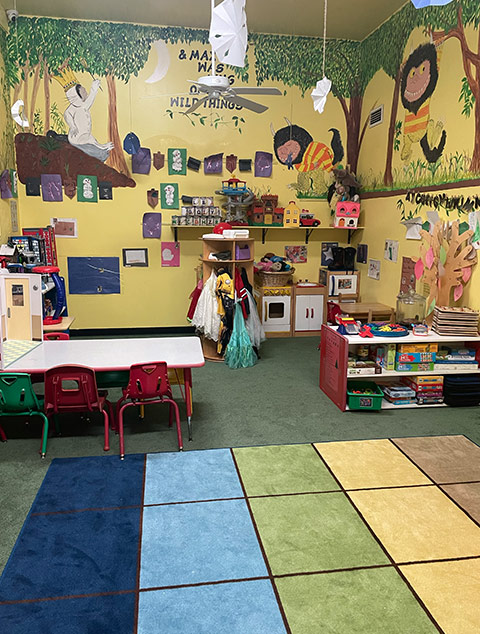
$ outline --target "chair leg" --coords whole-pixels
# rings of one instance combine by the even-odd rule
[[[180,416],[179,409],[177,404],[174,400],[170,400],[168,401],[171,405],[171,407],[173,407],[175,411],[176,422],[177,434],[178,441],[179,451],[183,451],[183,442],[181,429]]]
[[[7,442],[7,438],[5,433],[1,425],[0,426],[0,438],[2,442]]]
[[[169,407],[169,427],[172,427],[173,423],[173,419],[174,411],[172,404],[170,402]]]
[[[109,451],[110,447],[109,446],[109,417],[106,410],[102,408],[102,412],[104,417],[104,428],[105,426],[104,435],[104,451]]]
[[[40,414],[44,420],[42,436],[41,457],[43,459],[45,458],[47,445],[48,435],[49,422],[47,416],[44,414]]]
[[[139,417],[142,419],[144,419],[145,413],[144,405],[142,404],[140,404],[139,407],[140,411],[139,412]]]
[[[61,432],[59,418],[58,414],[54,414],[53,417],[54,424],[55,428],[55,432],[59,437],[61,434]]]
[[[125,402],[121,399],[116,403],[115,410],[115,415],[114,419],[115,423],[115,433],[117,434],[119,433],[118,428],[119,413],[123,402]]]
[[[115,411],[113,406],[111,402],[107,400],[106,402],[108,409],[109,421],[111,430],[117,432],[117,427]]]

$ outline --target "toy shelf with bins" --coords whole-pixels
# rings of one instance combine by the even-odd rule
[[[201,238],[203,245],[203,249],[201,258],[202,266],[203,281],[206,282],[209,278],[213,270],[227,267],[234,283],[236,269],[245,268],[249,282],[253,288],[254,280],[254,238],[237,238],[231,239],[217,238]],[[212,340],[202,337],[202,344],[204,356],[206,359],[214,361],[223,361],[223,358],[217,352],[217,343]],[[208,255],[230,250],[233,258],[226,260],[211,260]],[[248,259],[236,258],[236,246],[243,247],[248,245],[249,253],[250,257]],[[193,227],[196,228],[201,228],[205,231],[205,227]]]
[[[290,227],[270,225],[263,226],[259,225],[246,225],[239,228],[244,228],[250,230],[262,230],[262,244],[265,244],[268,231],[270,230],[305,231],[305,244],[308,244],[312,232],[319,232],[332,231],[347,232],[347,242],[350,244],[353,232],[364,229],[364,227],[357,227],[353,228],[326,226],[310,227],[300,226]],[[178,230],[202,230],[203,232],[211,230],[212,227],[201,225],[169,225],[174,234],[174,240],[178,242]]]
[[[446,368],[441,370],[425,371],[384,371],[380,374],[366,375],[348,375],[348,356],[349,348],[360,345],[403,344],[431,343],[464,345],[468,343],[477,344],[473,347],[480,347],[480,336],[443,336],[433,332],[423,336],[419,336],[411,334],[403,337],[383,337],[363,338],[358,335],[342,335],[338,333],[336,328],[324,325],[322,329],[320,351],[320,389],[343,411],[347,411],[347,379],[374,381],[398,378],[402,376],[441,375],[455,374],[455,375],[480,373],[480,368],[476,370],[450,370]],[[415,404],[395,405],[383,399],[382,404],[382,410],[388,409],[437,407],[448,406],[445,404]]]

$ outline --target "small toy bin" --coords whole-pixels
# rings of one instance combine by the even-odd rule
[[[382,405],[383,393],[379,386],[372,381],[348,381],[347,388],[347,399],[349,410],[380,410]],[[356,393],[357,390],[361,390],[362,392],[371,391],[371,393]]]

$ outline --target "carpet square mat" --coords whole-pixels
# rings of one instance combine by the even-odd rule
[[[477,470],[480,448],[463,436],[370,440],[137,455],[78,458],[53,460],[0,579],[0,623],[7,634],[44,634],[48,632],[120,634],[313,634],[318,632],[388,634],[472,634],[480,631],[480,475]]]
[[[4,368],[8,370],[8,366],[12,364],[38,346],[42,341],[22,340],[7,340],[3,342],[3,356]]]

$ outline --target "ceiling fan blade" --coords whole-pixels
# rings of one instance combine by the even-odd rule
[[[233,87],[230,89],[237,94],[254,94],[275,95],[282,95],[282,92],[278,88],[270,87]]]
[[[244,98],[236,95],[225,95],[224,98],[233,103],[240,106],[253,111],[257,113],[262,113],[268,109],[268,107],[250,100]]]
[[[206,95],[200,99],[195,103],[186,111],[182,114],[188,115],[194,111],[204,103],[209,97],[209,95]]]

